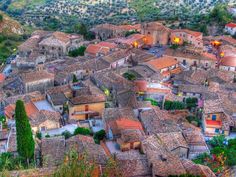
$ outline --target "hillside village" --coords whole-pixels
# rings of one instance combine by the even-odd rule
[[[213,140],[223,137],[224,147],[230,148],[236,137],[236,94],[236,40],[229,35],[215,36],[205,36],[200,32],[183,29],[171,29],[159,22],[146,22],[141,24],[129,25],[100,24],[89,30],[94,34],[96,39],[89,41],[82,35],[53,31],[36,30],[32,33],[31,37],[19,46],[17,54],[2,70],[0,77],[1,92],[0,103],[1,112],[0,141],[0,152],[18,156],[20,151],[18,146],[17,137],[20,130],[17,123],[18,117],[17,107],[22,103],[33,135],[33,156],[31,160],[35,162],[35,168],[28,172],[20,171],[10,171],[11,176],[49,176],[53,174],[56,168],[65,162],[65,155],[73,150],[81,156],[86,153],[89,163],[93,162],[97,168],[92,170],[93,176],[101,176],[106,174],[106,166],[112,156],[117,163],[117,167],[124,177],[146,176],[153,176],[190,175],[211,177],[228,175],[235,176],[235,162],[229,157],[235,157],[235,150],[222,155],[216,152],[214,148]],[[224,26],[224,31],[232,35],[236,34],[236,24],[232,22]],[[79,50],[78,55],[72,57],[71,52]],[[222,162],[221,157],[226,158]]]

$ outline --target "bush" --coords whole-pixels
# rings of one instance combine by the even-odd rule
[[[94,139],[97,144],[99,144],[101,140],[102,140],[106,137],[106,133],[105,130],[101,130],[97,132],[94,134]]]
[[[62,134],[62,136],[66,137],[64,138],[66,139],[70,138],[72,135],[69,131],[64,131]]]
[[[44,138],[50,138],[50,135],[48,134],[44,136],[46,137]]]
[[[82,135],[90,135],[91,133],[90,129],[82,127],[79,127],[75,129],[74,134],[75,135],[81,134]]]
[[[72,57],[84,56],[84,55],[86,48],[85,46],[80,46],[79,48],[71,51],[69,51],[69,56]]]
[[[132,81],[136,79],[136,76],[134,74],[126,72],[127,73],[122,74],[124,75],[122,76],[128,80]]]
[[[196,108],[198,103],[198,99],[194,97],[192,98],[187,98],[185,102],[186,102],[186,106],[190,111],[192,108]]]
[[[171,102],[173,101],[166,100],[164,104],[164,109],[167,110],[180,110],[185,109],[185,104],[183,102],[175,101]]]
[[[225,136],[224,135],[220,135],[218,136],[214,136],[209,142],[209,143],[213,148],[216,147],[224,147],[225,145],[224,141],[225,143]]]
[[[187,119],[189,123],[194,123],[192,124],[196,123],[196,126],[200,127],[201,123],[200,119],[196,118],[198,117],[192,116],[187,116],[186,119]]]

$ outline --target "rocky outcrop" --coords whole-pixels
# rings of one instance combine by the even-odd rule
[[[3,19],[4,20],[0,21],[0,33],[11,34],[16,34],[21,35],[25,32],[24,31],[21,25],[19,24],[21,23],[19,23],[3,13],[3,12],[0,11],[0,15],[4,16],[3,17]]]

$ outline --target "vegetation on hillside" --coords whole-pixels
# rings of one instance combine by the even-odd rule
[[[138,16],[140,21],[151,20],[157,20],[158,18],[159,13],[160,11],[155,5],[156,1],[154,0],[132,0],[130,3],[130,5],[136,12]]]
[[[198,164],[202,164],[208,166],[212,169],[213,172],[218,173],[222,172],[223,171],[229,167],[234,166],[236,165],[236,139],[232,139],[227,141],[223,135],[219,135],[221,136],[216,136],[212,138],[209,143],[211,146],[211,154],[202,154],[197,157],[194,161],[194,162]]]
[[[16,53],[18,45],[19,46],[23,41],[24,43],[25,37],[26,36],[22,36],[14,34],[8,35],[4,34],[0,34],[0,64],[5,63],[7,58],[11,55],[15,53]]]

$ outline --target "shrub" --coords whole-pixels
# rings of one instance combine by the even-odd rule
[[[171,102],[173,101],[166,100],[164,104],[164,109],[167,110],[180,110],[185,109],[185,104],[183,102],[175,101]]]
[[[85,46],[80,46],[79,48],[71,51],[69,51],[69,56],[72,57],[84,56],[84,55],[86,48]]]
[[[186,102],[186,106],[189,110],[193,108],[196,108],[197,107],[198,99],[194,97],[192,98],[187,98],[185,102]]]
[[[46,137],[44,138],[50,138],[50,135],[48,134],[44,136]]]
[[[106,133],[105,130],[101,130],[97,132],[94,134],[94,139],[97,144],[99,144],[101,140],[102,140],[106,137]]]
[[[66,139],[70,138],[72,135],[69,131],[64,131],[62,134],[62,136],[66,137],[64,138]]]
[[[189,123],[194,123],[192,124],[196,123],[196,127],[197,125],[199,127],[201,124],[200,118],[199,120],[197,117],[193,116],[189,115],[191,116],[187,116],[186,119],[187,119]]]
[[[224,146],[225,142],[224,144],[225,140],[225,136],[224,135],[220,135],[218,136],[214,136],[209,142],[209,144],[213,147],[224,147],[225,145]]]
[[[81,134],[82,135],[90,135],[91,133],[90,129],[82,127],[79,127],[75,129],[74,134],[75,135]]]

